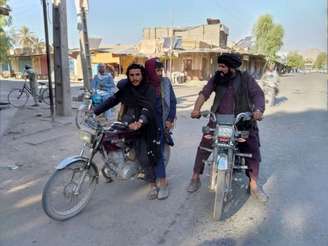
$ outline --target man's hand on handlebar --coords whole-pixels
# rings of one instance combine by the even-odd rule
[[[256,120],[261,121],[263,118],[263,113],[259,110],[257,110],[253,112],[253,119]]]
[[[201,117],[201,113],[200,110],[193,110],[191,113],[191,118],[200,118]]]
[[[137,121],[129,124],[129,129],[132,130],[137,130],[141,128],[142,124],[140,121]]]

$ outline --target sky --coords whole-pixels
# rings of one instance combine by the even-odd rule
[[[327,51],[327,11],[326,0],[200,0],[140,0],[136,1],[126,0],[115,1],[111,0],[89,0],[88,29],[90,37],[99,37],[103,38],[102,44],[133,44],[142,39],[142,32],[144,27],[190,26],[204,24],[207,18],[219,18],[230,30],[228,41],[237,41],[252,33],[252,28],[259,16],[266,14],[272,15],[274,22],[283,25],[285,32],[282,51],[303,51],[310,48],[316,48]],[[9,4],[12,9],[13,26],[18,29],[24,25],[28,26],[37,36],[44,39],[44,32],[41,0],[9,0]],[[79,37],[76,25],[76,13],[74,0],[66,0],[67,5],[68,39],[70,49],[78,46]],[[47,0],[49,4],[48,11],[51,15],[51,0]],[[52,20],[49,16],[49,27],[51,31]]]

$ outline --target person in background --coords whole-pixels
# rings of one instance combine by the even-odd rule
[[[38,88],[38,83],[36,78],[36,74],[35,72],[30,65],[26,64],[25,67],[24,71],[24,75],[25,79],[28,79],[30,84],[31,93],[34,100],[34,104],[31,106],[37,107],[35,106],[39,106],[38,101],[39,101]]]
[[[111,74],[105,71],[105,65],[101,63],[102,64],[99,64],[97,68],[98,70],[98,74],[94,76],[94,80],[93,78],[91,85],[91,88],[93,92],[93,98],[95,105],[99,104],[103,102],[114,94],[116,90],[116,86],[115,86],[113,78]],[[105,116],[107,120],[111,121],[112,120],[114,116],[114,112],[111,110],[109,110],[105,112]]]
[[[267,102],[268,106],[274,106],[275,102],[276,95],[278,94],[279,90],[279,76],[276,70],[275,71],[275,66],[272,62],[272,64],[269,64],[269,65],[261,80],[262,80],[262,84],[266,99],[266,104]]]

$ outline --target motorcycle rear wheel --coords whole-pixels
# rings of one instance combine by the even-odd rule
[[[225,191],[226,185],[226,171],[220,171],[220,169],[217,173],[216,182],[215,197],[213,209],[213,219],[217,221],[222,219],[223,212],[224,206]]]
[[[74,163],[61,170],[56,170],[54,174],[50,178],[46,184],[42,194],[42,206],[45,213],[51,218],[55,220],[62,221],[71,218],[81,212],[86,206],[91,198],[92,194],[94,193],[97,181],[97,171],[92,164],[89,169],[86,169],[86,161],[79,160]],[[74,194],[79,182],[82,182],[78,194]],[[86,174],[83,180],[81,180],[84,171]]]

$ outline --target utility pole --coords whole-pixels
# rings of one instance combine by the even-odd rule
[[[54,54],[54,62],[55,84],[55,90],[56,98],[55,96],[56,106],[56,114],[62,116],[70,116],[72,111],[71,98],[70,83],[69,72],[68,49],[67,24],[66,0],[53,0],[53,32]]]
[[[172,30],[171,30],[172,32],[170,36],[171,36],[170,39],[170,55],[169,59],[170,58],[169,62],[170,66],[170,75],[169,77],[172,82],[173,80],[172,71],[172,67],[173,61],[172,61],[174,45],[175,38],[174,27],[174,13],[172,8],[171,17],[171,26]],[[175,84],[175,81],[174,82]]]
[[[78,24],[78,29],[80,36],[80,52],[82,68],[83,76],[84,89],[85,91],[90,90],[90,83],[92,79],[92,74],[91,61],[89,43],[88,33],[87,26],[87,21],[88,1],[86,0],[75,0],[76,10],[77,10]]]
[[[50,60],[51,62],[50,53],[49,37],[48,28],[48,20],[47,11],[46,0],[42,0],[43,10],[44,23],[45,35],[46,46],[47,60],[48,78],[48,85],[50,101],[50,110],[52,121],[54,121],[54,110],[53,93],[52,84],[51,73]]]

